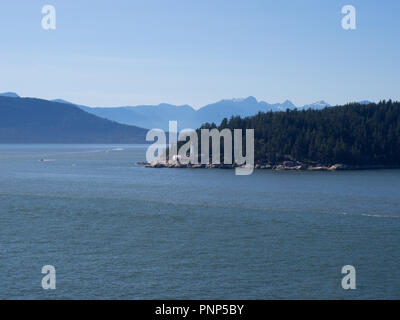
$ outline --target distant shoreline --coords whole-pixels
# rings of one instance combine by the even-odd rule
[[[395,169],[399,169],[400,165],[358,165],[336,164],[328,166],[317,164],[306,164],[296,161],[286,161],[275,165],[267,164],[255,164],[253,169],[260,170],[291,171],[336,171],[359,170]],[[232,169],[240,167],[246,167],[246,165],[241,166],[228,164],[183,164],[176,161],[161,162],[157,161],[150,163],[143,161],[138,161],[136,165],[142,165],[148,168],[177,168],[200,169]]]

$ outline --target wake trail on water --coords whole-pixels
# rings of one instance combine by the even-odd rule
[[[106,153],[118,151],[125,151],[125,149],[120,147],[116,147],[118,148],[106,149],[100,149],[92,150],[78,151],[62,152],[45,154],[47,157],[56,156],[79,154],[80,155],[88,154],[101,153]]]

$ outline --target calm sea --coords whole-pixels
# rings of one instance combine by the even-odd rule
[[[0,145],[0,298],[47,299],[275,299],[283,298],[308,299],[400,298],[400,170],[332,172],[294,172],[256,171],[252,176],[236,176],[232,170],[206,169],[151,169],[136,165],[136,161],[145,160],[146,146],[135,145]],[[56,269],[56,290],[42,290],[41,267],[52,264]],[[345,264],[356,267],[356,290],[343,290],[341,269]]]

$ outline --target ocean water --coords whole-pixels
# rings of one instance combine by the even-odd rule
[[[136,165],[137,161],[145,160],[146,146],[135,145],[0,145],[0,299],[359,299],[400,299],[400,170],[329,172],[294,172],[256,171],[250,176],[235,176],[234,170],[204,169],[151,169]],[[42,290],[41,267],[52,264],[56,269],[56,290]],[[341,269],[345,264],[356,267],[356,290],[343,290]]]

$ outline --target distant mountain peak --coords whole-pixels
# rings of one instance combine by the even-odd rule
[[[174,105],[166,103],[161,103],[156,106],[161,107],[172,107],[170,106],[176,107],[176,105]],[[147,107],[152,107],[151,105],[147,105]]]
[[[256,98],[252,96],[248,96],[247,98],[240,98],[224,99],[217,102],[217,103],[224,102],[242,103],[258,103],[257,99]]]
[[[331,105],[325,101],[324,100],[320,100],[315,102],[314,103],[302,106],[301,109],[307,110],[308,109],[320,110],[325,108],[327,107],[331,107]]]
[[[157,105],[157,107],[171,107],[184,108],[188,108],[186,107],[192,108],[191,106],[187,104],[183,105],[174,105],[166,103],[159,103],[161,104]],[[149,105],[148,107],[154,107],[150,105]]]
[[[0,96],[6,97],[19,98],[21,97],[16,93],[14,92],[6,92],[4,93],[0,93]]]
[[[253,96],[250,96],[245,99],[244,100],[244,101],[252,103],[258,103],[257,99]]]
[[[278,109],[293,109],[297,107],[289,100],[285,100],[284,102],[280,104],[280,102],[274,105],[278,107]]]
[[[372,102],[368,100],[364,100],[357,102],[362,105],[371,104]]]

